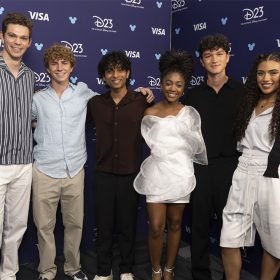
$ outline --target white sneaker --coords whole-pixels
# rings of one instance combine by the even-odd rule
[[[132,273],[124,273],[120,275],[120,280],[133,280],[134,278]]]
[[[101,276],[95,275],[94,279],[92,280],[113,280],[113,276],[111,271],[111,274],[108,276]]]

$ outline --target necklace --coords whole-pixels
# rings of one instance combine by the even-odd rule
[[[263,108],[270,104],[274,104],[276,102],[274,101],[269,101],[271,102],[267,102],[260,105],[261,108]]]

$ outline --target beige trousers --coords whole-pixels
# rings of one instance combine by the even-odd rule
[[[1,247],[0,276],[0,280],[16,280],[16,274],[18,270],[18,249],[27,226],[28,215],[30,196],[32,173],[32,164],[7,165],[0,165],[0,249]]]
[[[68,177],[62,179],[58,179],[50,177],[41,172],[34,166],[33,171],[32,191],[33,213],[34,222],[37,228],[38,242],[38,247],[40,260],[38,270],[41,276],[50,279],[54,279],[56,274],[57,269],[54,263],[56,255],[55,239],[53,233],[56,222],[56,213],[59,200],[61,204],[61,209],[64,228],[64,258],[65,256],[64,270],[65,274],[71,276],[80,270],[80,245],[82,233],[84,206],[84,170],[82,169],[77,175],[72,178]]]

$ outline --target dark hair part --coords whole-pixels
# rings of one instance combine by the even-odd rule
[[[218,33],[216,34],[214,34],[208,35],[202,38],[199,43],[198,50],[201,58],[202,57],[203,53],[208,50],[215,50],[221,48],[227,53],[229,53],[230,47],[229,41],[225,35]]]
[[[249,73],[245,86],[245,93],[241,104],[244,104],[244,106],[240,106],[239,108],[235,126],[235,131],[237,140],[239,141],[245,136],[245,132],[250,120],[253,111],[262,95],[262,93],[258,86],[257,81],[257,72],[259,64],[266,61],[274,61],[280,63],[280,52],[274,52],[264,55],[259,55],[253,65]],[[279,87],[274,107],[272,113],[272,117],[269,126],[270,139],[271,141],[277,137],[279,137],[280,129],[280,87]]]
[[[72,50],[65,46],[61,44],[54,44],[45,50],[44,57],[44,64],[46,68],[49,68],[49,65],[50,61],[53,61],[61,59],[67,61],[69,61],[72,67],[74,67],[76,60]]]
[[[4,16],[2,23],[2,33],[5,34],[7,30],[9,24],[16,24],[24,26],[28,28],[29,30],[29,38],[31,38],[32,34],[33,25],[31,19],[30,19],[26,16],[20,13],[15,12],[13,13],[9,13]]]
[[[182,50],[177,50],[171,49],[173,50],[167,51],[161,56],[159,63],[159,70],[161,74],[161,82],[165,76],[170,73],[175,72],[181,73],[183,76],[186,84],[190,79],[193,72],[194,65],[194,61],[191,55],[186,52]]]
[[[127,87],[129,84],[129,80],[131,77],[131,62],[125,53],[121,51],[113,51],[103,56],[98,64],[98,73],[101,79],[105,76],[105,72],[111,69],[114,69],[119,68],[122,70],[126,71],[130,71],[130,73],[126,83]]]

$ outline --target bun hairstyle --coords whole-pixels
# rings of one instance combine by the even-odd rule
[[[186,52],[182,50],[178,50],[172,49],[173,50],[166,51],[161,57],[159,63],[159,70],[161,74],[161,80],[163,80],[166,75],[172,72],[177,72],[182,74],[185,80],[186,85],[190,79],[193,72],[194,65],[194,61],[191,55]]]

